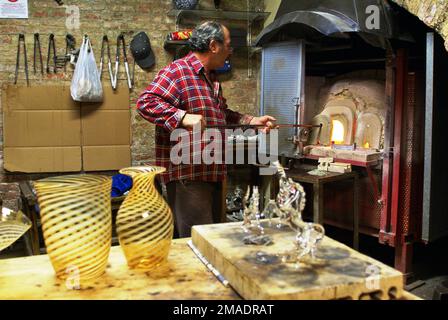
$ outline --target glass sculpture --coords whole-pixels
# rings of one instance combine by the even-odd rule
[[[298,183],[287,177],[283,168],[277,160],[274,165],[280,178],[279,188],[280,188],[277,198],[278,207],[282,214],[280,215],[285,222],[296,232],[295,243],[295,250],[284,254],[282,259],[286,262],[294,261],[299,262],[306,257],[314,258],[318,243],[324,238],[325,231],[322,225],[315,223],[309,223],[302,220],[302,212],[305,207],[305,192],[302,186]]]
[[[242,227],[245,233],[251,233],[256,235],[260,235],[264,234],[264,229],[261,224],[260,219],[261,217],[259,209],[259,196],[258,187],[254,186],[252,190],[252,195],[253,196],[249,197],[250,193],[250,187],[249,185],[244,199],[244,205],[243,222]]]
[[[273,218],[281,216],[281,212],[275,200],[274,199],[270,199],[264,209],[262,213],[262,217],[269,219],[268,222],[268,227],[272,227],[273,222],[272,220]],[[276,226],[276,227],[281,228],[280,219],[279,222]]]

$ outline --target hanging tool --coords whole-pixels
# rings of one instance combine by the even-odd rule
[[[16,64],[15,77],[14,84],[16,84],[17,83],[19,67],[20,63],[20,47],[22,42],[23,42],[24,56],[24,61],[25,71],[27,83],[28,87],[29,85],[28,68],[27,59],[26,46],[25,42],[25,38],[24,34],[20,33],[19,36],[18,40],[17,59]]]
[[[71,62],[75,63],[75,59],[78,54],[79,54],[79,50],[76,50],[75,45],[76,47],[76,41],[73,35],[67,33],[66,38],[66,51],[65,56],[63,59],[64,67],[64,71],[66,71],[66,66],[67,62]]]
[[[120,57],[120,44],[121,44],[123,52],[125,67],[127,78],[128,85],[129,89],[133,89],[132,88],[133,79],[131,79],[129,71],[129,66],[126,53],[126,48],[125,44],[124,35],[121,33],[117,38],[116,59],[115,68],[115,72],[113,85],[113,89],[116,89],[117,85],[117,78],[119,65]]]
[[[49,37],[48,51],[47,58],[47,63],[46,70],[47,74],[51,73],[50,70],[50,62],[51,50],[53,53],[53,72],[55,73],[57,72],[56,59],[56,49],[55,45],[54,34],[50,34]]]
[[[116,87],[112,69],[112,66],[110,52],[110,48],[108,39],[107,35],[104,35],[103,38],[101,48],[101,54],[99,71],[100,79],[102,79],[102,75],[104,60],[104,51],[107,50],[106,55],[107,53],[108,65],[108,70],[112,87],[115,89]]]
[[[64,72],[66,69],[66,63],[71,60],[72,56],[76,54],[75,43],[75,39],[72,35],[68,34],[66,36],[66,54],[62,55],[56,55],[56,47],[55,43],[54,34],[50,34],[49,39],[48,49],[47,62],[47,73],[50,73],[50,62],[51,54],[53,54],[52,61],[53,59],[53,72],[56,73],[58,68],[60,69],[64,68]],[[70,51],[72,53],[69,53],[69,49]]]
[[[34,47],[33,66],[34,74],[36,74],[36,59],[37,53],[39,54],[39,58],[41,69],[41,74],[43,75],[44,73],[42,55],[40,41],[39,37],[39,33],[35,33],[34,36]]]

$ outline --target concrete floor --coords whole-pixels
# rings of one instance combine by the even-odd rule
[[[434,291],[437,286],[442,286],[442,282],[447,281],[448,279],[448,237],[445,237],[427,245],[421,244],[416,244],[414,251],[413,268],[415,276],[414,277],[414,284],[415,288],[413,288],[412,293],[425,299],[434,299]],[[448,296],[444,296],[443,300],[448,299]],[[411,282],[409,286],[414,285]]]
[[[443,281],[448,281],[448,236],[429,244],[417,243],[414,247],[413,264],[412,268],[413,272],[405,288],[406,290],[423,299],[431,301],[434,297],[434,292],[437,286],[441,286]],[[394,263],[394,248],[379,244],[377,238],[360,234],[360,252],[393,267]],[[351,246],[352,236],[351,232],[346,231],[328,226],[326,226],[326,234],[331,237],[347,245]]]

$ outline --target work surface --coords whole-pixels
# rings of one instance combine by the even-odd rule
[[[241,299],[231,288],[224,287],[196,256],[187,245],[187,239],[175,239],[172,244],[167,264],[153,271],[142,271],[129,269],[120,246],[112,247],[109,258],[109,264],[104,275],[90,285],[77,290],[67,288],[65,281],[56,279],[54,271],[47,255],[34,256],[19,258],[0,260],[0,299],[152,299],[211,299]]]
[[[315,258],[301,261],[301,263],[286,263],[281,259],[282,253],[295,250],[294,240],[297,233],[286,227],[279,229],[274,226],[279,221],[275,219],[271,225],[263,219],[264,234],[272,239],[271,245],[265,246],[244,245],[242,239],[247,235],[242,231],[241,223],[232,223],[194,226],[192,230],[192,242],[199,250],[223,275],[237,292],[245,299],[285,299],[289,300],[318,299],[392,299],[401,298],[403,291],[403,275],[398,271],[358,252],[328,237],[324,237],[317,249]]]
[[[119,246],[112,247],[109,258],[109,264],[105,274],[93,283],[79,290],[69,289],[64,281],[56,279],[54,271],[47,255],[34,256],[0,260],[0,299],[90,299],[152,299],[181,300],[200,299],[217,300],[222,299],[229,300],[242,299],[232,288],[225,288],[194,254],[187,244],[188,239],[178,239],[173,241],[167,264],[153,271],[146,272],[129,269],[122,251]],[[405,293],[404,299],[415,299],[416,297]]]

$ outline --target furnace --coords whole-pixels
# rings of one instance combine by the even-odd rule
[[[383,122],[378,114],[373,112],[366,112],[359,110],[353,100],[347,99],[335,99],[329,101],[324,107],[323,111],[314,117],[311,121],[313,125],[322,125],[320,130],[312,130],[307,143],[303,150],[303,155],[315,157],[331,157],[344,160],[366,161],[377,160],[381,158],[384,146],[379,143],[384,137],[383,126]]]
[[[436,173],[430,168],[435,165],[434,148],[443,150],[441,138],[445,133],[433,134],[444,126],[446,94],[440,87],[446,76],[439,72],[446,64],[442,58],[447,56],[439,36],[414,17],[387,1],[337,1],[331,0],[309,1],[296,1],[282,0],[274,21],[261,32],[254,43],[262,48],[261,87],[261,113],[273,115],[282,123],[292,122],[320,126],[286,130],[279,132],[279,155],[291,168],[317,162],[318,158],[333,158],[335,162],[350,164],[359,175],[359,232],[378,238],[378,242],[395,247],[395,267],[409,274],[412,257],[412,245],[418,241],[431,241],[448,233],[448,222],[442,192],[444,186],[441,170]],[[350,229],[351,217],[347,210],[346,195],[351,193],[350,186],[342,184],[332,187],[319,200],[325,205],[325,224]],[[366,20],[379,18],[378,28],[370,28]],[[369,8],[377,12],[376,18],[369,15]],[[440,116],[433,117],[433,110]]]

